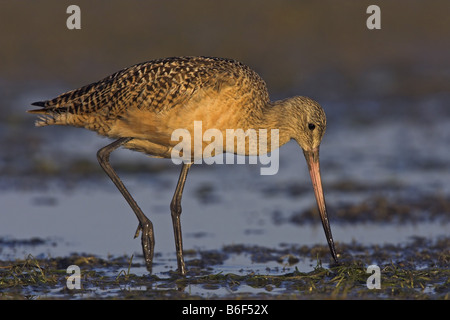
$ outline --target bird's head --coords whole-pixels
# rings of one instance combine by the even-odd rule
[[[326,129],[326,118],[325,113],[321,106],[314,100],[304,97],[294,97],[287,99],[283,102],[289,110],[289,116],[291,119],[285,119],[285,123],[288,123],[291,138],[296,140],[302,149],[307,163],[320,215],[325,233],[331,253],[335,261],[338,261],[327,213],[321,178],[319,162],[319,147]]]
[[[319,148],[321,142],[326,129],[326,116],[324,111],[320,105],[315,101],[306,97],[294,97],[288,99],[292,115],[296,121],[291,121],[291,133],[293,140],[294,138],[304,151],[311,151]]]

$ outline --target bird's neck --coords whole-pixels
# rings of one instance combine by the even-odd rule
[[[269,132],[274,129],[278,130],[279,134],[279,147],[289,142],[292,137],[293,128],[289,127],[289,123],[293,123],[288,119],[290,114],[289,109],[289,104],[285,103],[285,100],[278,100],[280,101],[271,102],[267,103],[264,108],[261,109],[261,113],[259,118],[258,125],[259,129],[265,129]]]

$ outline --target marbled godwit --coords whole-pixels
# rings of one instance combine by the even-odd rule
[[[43,115],[36,121],[36,126],[67,125],[89,129],[116,140],[98,151],[97,155],[99,163],[130,205],[139,221],[135,237],[142,231],[141,241],[147,268],[151,271],[154,249],[154,235],[152,223],[144,214],[109,163],[110,153],[120,147],[135,150],[154,157],[170,158],[175,142],[171,140],[171,133],[178,128],[192,128],[194,121],[202,121],[203,131],[212,128],[221,130],[232,129],[279,129],[279,147],[294,138],[302,149],[307,162],[321,219],[332,256],[337,263],[337,256],[329,223],[322,187],[319,164],[319,146],[326,128],[325,113],[318,103],[306,97],[295,97],[271,103],[265,83],[256,72],[239,62],[230,59],[203,57],[175,57],[141,63],[122,70],[102,80],[63,94],[51,100],[32,103],[40,108],[29,112]],[[182,164],[182,169],[170,207],[175,237],[178,271],[182,274],[186,274],[182,248],[182,239],[180,219],[182,195],[187,175],[192,162]]]

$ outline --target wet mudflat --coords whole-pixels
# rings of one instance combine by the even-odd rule
[[[63,258],[52,258],[38,259],[30,255],[25,260],[3,261],[0,267],[0,283],[3,299],[186,299],[218,298],[223,299],[393,299],[449,299],[449,269],[450,255],[448,251],[450,241],[448,237],[431,242],[423,238],[415,238],[406,245],[365,246],[355,243],[337,246],[342,253],[340,265],[327,265],[328,248],[324,246],[298,246],[277,250],[263,247],[236,245],[213,251],[190,251],[187,263],[189,270],[187,277],[181,277],[172,271],[165,272],[159,275],[141,274],[143,266],[133,261],[133,257],[123,257],[103,259],[87,255],[70,255]],[[217,272],[230,260],[241,255],[250,256],[252,263],[263,263],[274,266],[266,268],[263,272],[255,272],[250,269],[233,272]],[[381,274],[381,289],[369,289],[366,284],[371,273],[366,270],[373,261],[377,261]],[[69,274],[65,271],[67,265],[78,265],[82,270],[80,289],[68,289]],[[312,271],[303,272],[297,268],[289,268],[300,260],[306,260],[315,264]]]
[[[139,239],[132,239],[138,222],[129,207],[99,167],[95,157],[95,151],[109,142],[93,133],[73,128],[43,128],[36,136],[31,119],[10,117],[4,122],[2,140],[8,151],[1,154],[0,277],[0,298],[5,299],[216,299],[448,299],[450,291],[449,275],[450,245],[450,175],[449,160],[450,125],[444,99],[432,98],[437,116],[423,125],[421,104],[417,105],[413,116],[404,117],[404,121],[373,121],[365,117],[371,104],[365,104],[365,112],[354,112],[345,120],[333,111],[336,105],[325,103],[330,125],[321,148],[322,175],[332,230],[341,264],[331,264],[331,258],[320,223],[305,161],[297,145],[290,143],[280,149],[279,172],[272,176],[260,176],[260,165],[197,165],[192,168],[183,199],[182,227],[188,275],[184,278],[177,276],[175,250],[169,206],[180,169],[169,160],[152,159],[123,149],[112,156],[112,162],[139,204],[154,223],[156,240],[154,268],[151,274],[144,268]],[[77,264],[81,274],[81,289],[69,289],[67,267]],[[381,289],[368,289],[369,265],[379,266]],[[410,108],[397,103],[396,112],[409,115]],[[383,103],[376,112],[384,112],[392,106]],[[18,127],[23,129],[20,135],[13,134]]]
[[[145,268],[140,250],[140,241],[132,239],[137,222],[124,201],[92,160],[67,162],[63,171],[56,162],[41,174],[15,174],[13,188],[4,186],[0,200],[3,205],[0,244],[0,297],[4,299],[327,299],[448,299],[450,291],[449,275],[450,249],[449,214],[450,200],[444,175],[431,174],[442,166],[427,167],[419,185],[408,182],[411,176],[398,170],[395,178],[384,166],[378,166],[379,173],[375,182],[337,173],[338,159],[332,159],[323,152],[323,175],[332,228],[340,260],[340,265],[333,264],[323,233],[306,170],[294,179],[289,171],[291,161],[303,166],[301,154],[289,144],[280,159],[289,169],[280,169],[279,175],[264,177],[257,175],[258,166],[195,166],[183,200],[182,226],[185,237],[185,251],[188,274],[184,279],[176,273],[176,259],[168,205],[178,172],[170,162],[141,158],[132,159],[136,165],[127,165],[128,155],[124,152],[119,154],[116,163],[130,189],[155,224],[156,254],[152,275]],[[76,264],[81,270],[81,289],[68,289],[67,281],[71,275],[66,269]],[[366,271],[370,265],[379,266],[381,289],[369,289],[366,284],[371,274]],[[221,184],[211,183],[220,177]]]

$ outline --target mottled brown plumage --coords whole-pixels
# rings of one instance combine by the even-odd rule
[[[149,111],[158,114],[163,113],[183,104],[208,90],[219,92],[226,87],[242,88],[243,91],[249,88],[254,88],[251,92],[241,92],[253,100],[253,105],[261,107],[270,100],[264,81],[251,69],[239,62],[229,59],[202,57],[176,57],[145,62],[126,68],[92,84],[65,93],[51,100],[33,103],[44,108],[29,111],[48,115],[37,122],[38,126],[57,124],[78,126],[97,131],[99,127],[107,126],[99,132],[108,135],[109,123],[116,121],[132,107],[145,111]],[[99,113],[101,117],[96,116],[96,121],[86,121],[87,117],[92,117]]]
[[[175,57],[140,63],[115,73],[99,81],[65,93],[51,100],[32,103],[42,108],[28,111],[42,116],[36,121],[36,126],[59,125],[67,125],[85,128],[118,140],[98,152],[99,162],[127,200],[139,219],[138,231],[143,230],[142,242],[147,265],[151,264],[154,243],[151,222],[144,215],[109,164],[109,153],[121,146],[142,152],[152,156],[170,158],[172,149],[178,142],[171,139],[172,131],[181,128],[187,129],[194,138],[193,121],[202,121],[202,133],[209,129],[219,129],[225,138],[227,129],[256,129],[279,129],[279,142],[274,147],[280,146],[294,138],[303,150],[309,166],[318,204],[327,238],[333,257],[337,259],[325,209],[318,162],[318,152],[320,143],[326,128],[326,119],[324,111],[317,102],[305,97],[297,97],[271,102],[265,83],[257,73],[240,62],[229,59],[205,57]],[[188,170],[191,164],[184,164],[171,206],[177,249],[178,266],[181,273],[185,273],[181,239],[181,229],[179,219],[181,211],[181,197]],[[258,154],[259,150],[251,149],[247,144],[244,154]],[[269,140],[267,152],[271,152]],[[235,146],[234,151],[242,150]]]
[[[137,150],[153,156],[169,158],[173,147],[177,142],[171,140],[171,133],[178,128],[187,128],[193,137],[193,121],[202,121],[204,131],[213,128],[223,131],[230,128],[253,129],[280,129],[280,145],[308,131],[303,130],[308,120],[313,121],[319,126],[316,142],[310,142],[312,148],[318,145],[326,126],[325,114],[316,102],[304,97],[291,98],[271,103],[265,83],[258,74],[242,63],[229,59],[202,57],[180,57],[155,60],[138,64],[115,73],[99,81],[61,95],[51,100],[33,103],[43,108],[29,111],[44,115],[36,122],[36,126],[59,125],[68,125],[85,128],[112,138],[130,137],[135,138],[123,146]],[[288,118],[293,116],[300,121],[291,123]],[[303,119],[306,114],[310,119]]]

